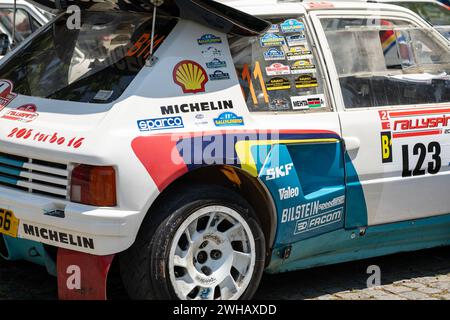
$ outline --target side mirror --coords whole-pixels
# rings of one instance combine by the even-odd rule
[[[10,47],[10,43],[8,35],[4,34],[0,34],[0,56],[4,56],[8,52]]]

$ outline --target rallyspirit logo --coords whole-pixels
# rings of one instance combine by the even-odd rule
[[[1,118],[9,120],[22,122],[24,123],[28,123],[36,119],[39,115],[36,111],[37,111],[37,107],[33,104],[29,104],[18,107],[17,109],[8,111],[6,114],[1,117]]]

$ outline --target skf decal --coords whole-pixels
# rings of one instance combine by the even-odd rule
[[[218,118],[214,119],[214,123],[217,127],[232,126],[240,126],[244,125],[244,121],[242,117],[237,116],[235,113],[231,112],[226,112],[221,114]]]
[[[16,108],[18,109],[8,111],[6,114],[1,117],[1,118],[9,120],[17,121],[25,123],[28,123],[34,120],[38,117],[37,108],[34,104],[29,104]]]
[[[7,80],[0,80],[0,111],[4,109],[11,101],[17,97],[17,94],[13,93],[13,84],[11,81]]]
[[[222,100],[224,101],[208,102],[203,102],[186,104],[162,106],[160,107],[162,115],[166,115],[183,113],[204,112],[209,111],[226,110],[235,108],[232,100]]]
[[[69,233],[57,231],[49,229],[43,227],[39,227],[24,223],[23,226],[23,231],[28,239],[41,239],[51,241],[51,242],[63,244],[81,248],[95,250],[94,239],[78,235],[74,235]]]
[[[392,137],[391,132],[387,131],[388,132],[381,132],[381,141],[382,159],[382,163],[392,163],[393,161],[392,148]]]
[[[188,60],[184,60],[176,65],[173,71],[173,78],[175,83],[180,86],[185,94],[190,93],[194,93],[205,92],[205,86],[208,81],[207,73],[201,65],[194,61]]]
[[[267,169],[266,174],[266,181],[274,180],[279,178],[282,177],[289,176],[290,172],[292,171],[294,167],[294,163],[288,163],[290,164],[283,165],[273,168],[271,168]]]

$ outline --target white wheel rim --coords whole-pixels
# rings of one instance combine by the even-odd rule
[[[248,224],[236,210],[222,206],[209,206],[200,209],[191,214],[178,229],[172,241],[169,262],[170,281],[178,298],[184,300],[235,300],[240,298],[247,288],[254,272],[256,256],[254,237]]]

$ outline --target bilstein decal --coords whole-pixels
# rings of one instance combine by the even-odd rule
[[[217,101],[193,103],[177,105],[169,105],[160,107],[162,115],[166,115],[184,113],[201,112],[221,110],[226,110],[234,108],[232,100],[224,100],[220,101]]]

